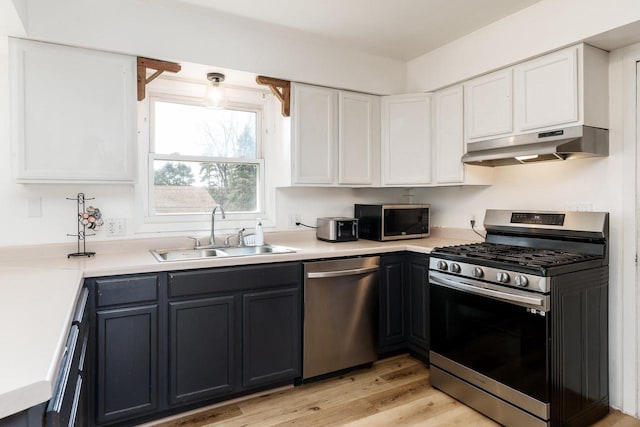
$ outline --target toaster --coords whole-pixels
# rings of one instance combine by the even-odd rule
[[[317,239],[330,242],[339,242],[354,241],[358,240],[358,219],[346,217],[318,217],[317,222],[316,235]]]

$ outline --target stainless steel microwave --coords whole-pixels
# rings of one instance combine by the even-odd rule
[[[354,211],[359,224],[359,237],[363,239],[382,241],[419,238],[430,236],[430,205],[426,204],[355,204]]]

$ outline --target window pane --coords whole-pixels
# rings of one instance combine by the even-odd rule
[[[250,164],[201,162],[177,162],[155,160],[154,165],[154,212],[159,215],[168,214],[208,213],[218,204],[222,206],[226,212],[258,212],[257,198],[258,178],[258,164]]]
[[[226,110],[214,110],[199,106],[155,101],[154,130],[155,153],[164,154],[178,154],[183,155],[246,158],[257,158],[256,130],[257,113],[248,111]]]

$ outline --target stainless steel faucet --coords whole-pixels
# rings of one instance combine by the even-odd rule
[[[225,238],[224,242],[224,246],[226,247],[230,246],[230,242],[231,238],[236,237],[237,237],[238,243],[237,247],[245,247],[246,245],[244,241],[244,237],[246,237],[244,234],[245,228],[239,229],[236,235],[229,235]]]
[[[225,213],[221,205],[216,205],[213,209],[211,215],[211,233],[209,241],[210,246],[211,245],[215,245],[215,214],[217,209],[219,208],[220,210],[222,219],[226,219]]]

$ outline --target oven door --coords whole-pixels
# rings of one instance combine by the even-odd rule
[[[543,419],[548,419],[550,355],[550,314],[548,310],[549,296],[513,289],[430,270],[431,363],[436,366]]]

